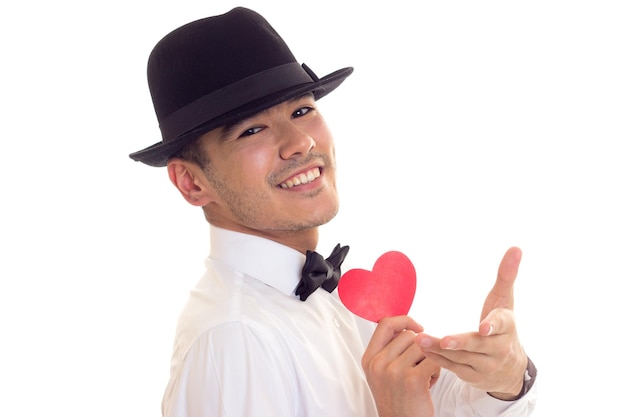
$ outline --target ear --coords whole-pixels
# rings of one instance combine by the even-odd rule
[[[168,173],[170,180],[179,191],[186,201],[195,206],[204,206],[212,201],[210,190],[205,176],[200,167],[193,163],[178,158],[174,158],[168,162],[167,167]]]

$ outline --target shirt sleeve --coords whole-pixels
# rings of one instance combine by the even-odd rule
[[[210,330],[199,337],[187,354],[177,376],[171,381],[163,403],[163,416],[168,417],[214,417],[293,416],[297,407],[296,382],[293,376],[293,371],[281,355],[288,354],[273,337],[261,337],[258,331],[238,322],[224,324]]]
[[[485,392],[474,388],[460,379],[452,372],[442,369],[440,378],[431,389],[431,393],[436,412],[436,417],[526,417],[530,416],[535,407],[537,391],[536,383],[525,396],[516,401],[503,401],[490,396]]]

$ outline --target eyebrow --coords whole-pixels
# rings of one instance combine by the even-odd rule
[[[223,138],[229,137],[236,130],[242,125],[246,123],[250,119],[258,115],[268,111],[270,109],[266,109],[243,119],[234,121],[234,122],[224,124],[222,127],[221,136]],[[290,104],[298,101],[306,97],[313,97],[313,92],[307,92],[292,98],[284,101],[281,103],[288,103]]]

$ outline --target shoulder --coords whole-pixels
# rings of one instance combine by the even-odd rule
[[[234,321],[225,323],[212,327],[196,338],[184,357],[172,369],[170,380],[164,398],[164,409],[173,410],[188,410],[183,415],[250,415],[248,410],[239,409],[248,407],[275,410],[278,415],[288,415],[295,406],[289,398],[297,398],[295,390],[297,386],[296,375],[291,360],[287,360],[288,350],[278,337],[269,337],[259,334],[258,329],[241,322]],[[268,403],[272,396],[267,394],[269,389],[273,392],[278,391],[285,394],[285,400],[280,403]]]
[[[262,322],[248,321],[228,321],[213,326],[197,337],[189,350],[188,355],[208,355],[226,360],[231,357],[243,360],[247,357],[272,354],[284,354],[287,349],[284,338],[279,329]]]

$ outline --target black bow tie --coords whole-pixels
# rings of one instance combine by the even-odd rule
[[[319,253],[312,251],[307,251],[306,256],[306,260],[302,272],[302,278],[296,289],[295,294],[300,296],[301,301],[305,301],[311,294],[321,286],[323,288],[330,293],[337,287],[341,274],[341,266],[349,250],[349,246],[340,247],[338,243],[329,257],[325,260]]]

